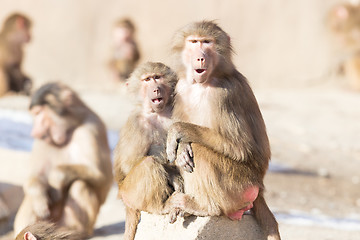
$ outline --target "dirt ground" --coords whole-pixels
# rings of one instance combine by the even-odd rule
[[[265,181],[267,190],[266,197],[270,207],[278,218],[283,239],[357,239],[360,235],[360,177],[359,173],[360,165],[360,147],[359,142],[360,126],[357,121],[360,117],[360,94],[356,93],[334,86],[323,86],[314,88],[292,89],[265,89],[255,90],[267,127],[272,149],[272,163]],[[132,108],[132,104],[127,97],[116,92],[99,93],[93,92],[85,92],[81,94],[87,103],[94,106],[95,111],[99,112],[109,128],[116,131],[120,128]],[[124,229],[124,213],[122,204],[116,198],[116,188],[114,187],[101,211],[98,221],[94,239],[119,239]],[[14,178],[14,173],[18,178],[10,181],[20,185],[26,175],[26,170],[21,169],[28,153],[0,149],[1,159],[12,158],[12,165],[2,163],[0,174],[0,180],[10,178],[5,176],[11,174],[10,180]],[[0,109],[15,109],[26,112],[27,99],[12,96],[0,100]],[[114,118],[113,113],[118,109],[122,109],[123,113]],[[117,102],[117,105],[109,106],[108,101]],[[9,239],[9,235],[5,235],[0,240]]]

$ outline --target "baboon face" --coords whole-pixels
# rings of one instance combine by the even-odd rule
[[[61,117],[55,113],[52,109],[47,106],[35,106],[29,111],[32,113],[34,120],[31,135],[35,138],[41,139],[50,144],[58,146],[62,146],[66,144],[70,139],[71,133],[71,129],[66,118]]]
[[[146,73],[148,74],[143,74],[141,78],[142,84],[142,89],[145,102],[146,102],[150,105],[151,109],[155,112],[161,112],[168,103],[171,93],[170,89],[165,83],[165,81],[164,76],[158,73]]]
[[[146,111],[161,113],[168,106],[172,105],[173,100],[174,96],[174,91],[178,78],[175,72],[167,66],[162,63],[158,62],[148,62],[143,64],[136,68],[131,76],[128,80],[128,87],[130,92],[137,96],[140,102]]]
[[[30,112],[33,116],[33,126],[31,134],[34,138],[41,139],[50,144],[60,147],[65,145],[71,140],[72,132],[82,120],[70,109],[79,104],[76,100],[78,99],[74,92],[67,87],[57,83],[50,83],[43,86],[33,94],[30,106]]]
[[[204,83],[208,80],[216,66],[218,62],[218,57],[215,48],[215,39],[211,37],[202,37],[194,35],[190,35],[185,40],[185,44],[184,49],[182,53],[182,58],[183,62],[186,67],[188,73],[190,72],[194,82],[200,83]]]

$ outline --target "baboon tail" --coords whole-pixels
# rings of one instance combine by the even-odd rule
[[[260,189],[259,194],[257,198],[254,202],[252,210],[254,214],[255,219],[256,219],[265,235],[267,240],[281,240],[278,228],[278,224],[273,214],[270,210],[264,198],[263,194],[264,190]]]

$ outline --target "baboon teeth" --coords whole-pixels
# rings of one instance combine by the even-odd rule
[[[162,101],[162,98],[158,98],[151,100],[155,103],[158,103]]]

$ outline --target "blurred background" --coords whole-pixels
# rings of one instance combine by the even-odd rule
[[[115,20],[124,16],[131,17],[137,28],[136,36],[142,52],[142,60],[161,61],[168,62],[169,46],[173,32],[190,22],[201,20],[216,20],[231,37],[235,52],[234,61],[236,65],[250,80],[253,86],[265,87],[272,86],[282,87],[287,86],[304,86],[313,84],[326,74],[332,58],[328,40],[324,30],[325,13],[337,0],[294,1],[278,0],[271,1],[263,0],[253,1],[239,0],[235,1],[203,0],[166,1],[156,0],[151,1],[111,0],[102,1],[94,0],[80,0],[76,2],[69,0],[37,0],[36,2],[24,0],[1,0],[0,21],[14,11],[21,11],[30,17],[34,21],[32,42],[26,49],[25,70],[34,78],[36,85],[52,79],[60,79],[64,82],[94,84],[103,83],[107,79],[106,64],[109,54],[111,39],[111,29]]]
[[[117,134],[132,108],[132,104],[120,86],[114,85],[108,63],[111,53],[112,31],[114,22],[121,17],[129,17],[136,26],[135,38],[141,53],[141,61],[161,61],[170,65],[170,44],[174,32],[189,22],[203,20],[215,20],[230,35],[235,53],[233,59],[237,69],[248,78],[258,100],[266,123],[274,157],[265,183],[267,190],[266,197],[280,224],[280,229],[283,239],[357,239],[360,235],[360,93],[349,85],[339,63],[349,55],[349,50],[336,44],[328,28],[327,13],[335,4],[351,1],[328,0],[253,0],[184,0],[180,1],[142,0],[35,0],[0,0],[0,23],[12,12],[20,12],[28,16],[33,22],[31,42],[25,46],[24,71],[32,78],[35,88],[51,80],[59,80],[66,83],[79,92],[81,96],[104,120],[109,130],[110,142],[113,148],[117,140]],[[29,97],[12,95],[0,98],[0,196],[10,205],[9,209],[14,213],[22,197],[21,185],[26,177],[26,165],[32,141],[29,135],[32,120],[27,111]],[[109,202],[103,206],[97,225],[97,235],[92,239],[119,239],[123,232],[124,216],[121,203],[115,199],[114,190],[109,196]],[[10,239],[11,216],[0,222],[0,240]],[[120,212],[114,217],[114,209]]]

